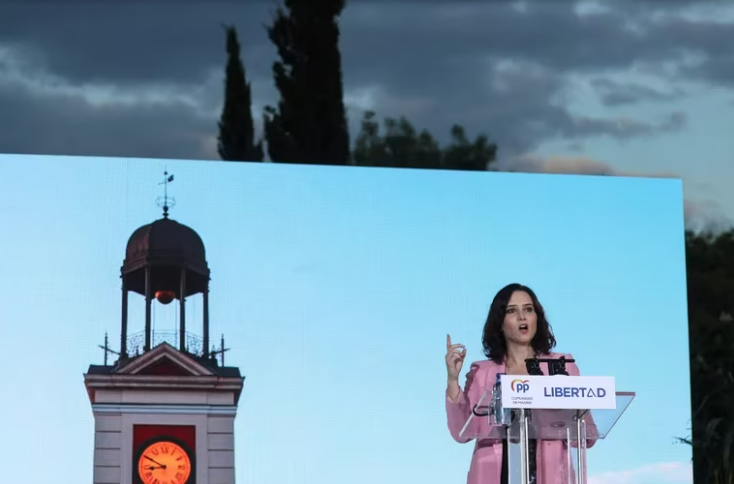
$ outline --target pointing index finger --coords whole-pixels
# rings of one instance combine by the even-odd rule
[[[447,348],[450,348],[452,346],[451,339],[449,334],[447,334]]]

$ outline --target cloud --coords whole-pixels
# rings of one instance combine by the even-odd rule
[[[633,104],[644,102],[659,102],[675,100],[683,96],[683,92],[679,89],[665,92],[652,87],[634,83],[624,83],[616,82],[606,78],[596,78],[591,81],[591,85],[599,94],[603,104],[610,106],[617,106]]]
[[[520,156],[508,162],[504,168],[511,171],[534,173],[569,174],[611,176],[658,178],[679,178],[681,177],[671,172],[647,173],[620,170],[605,162],[584,157],[550,156],[546,158],[531,154]]]
[[[406,97],[434,99],[433,105],[422,113],[420,125],[436,133],[446,133],[450,124],[456,122],[488,132],[499,144],[501,157],[531,150],[547,140],[561,138],[571,140],[600,136],[622,139],[666,133],[683,127],[684,114],[671,112],[662,120],[611,118],[583,116],[570,110],[568,101],[577,93],[569,77],[572,72],[586,73],[612,69],[628,70],[636,61],[658,62],[664,58],[677,59],[678,51],[669,49],[670,42],[627,31],[625,15],[614,11],[585,15],[578,15],[573,2],[548,2],[526,1],[522,9],[516,8],[517,2],[432,2],[420,9],[415,8],[415,2],[358,2],[348,9],[342,22],[345,79],[349,89],[379,85],[387,97],[395,99]],[[374,107],[379,114],[399,115],[393,103],[381,103]]]
[[[593,476],[589,476],[588,484],[693,484],[692,466],[691,463],[681,462],[662,462],[644,466],[629,470],[610,472]]]
[[[149,83],[186,84],[198,82],[207,77],[212,67],[223,69],[226,58],[223,23],[236,22],[244,56],[250,69],[267,72],[272,61],[271,48],[263,25],[268,19],[273,2],[256,1],[249,2],[178,2],[173,16],[170,2],[81,2],[32,4],[17,2],[4,2],[0,7],[0,44],[11,42],[25,47],[27,56],[32,56],[32,61],[73,83],[111,83],[133,85]]]
[[[655,136],[683,128],[683,114],[670,112],[661,120],[639,118],[586,116],[570,111],[566,98],[574,93],[568,76],[573,72],[594,73],[609,69],[626,70],[636,63],[656,63],[679,59],[684,42],[668,35],[674,18],[653,24],[648,13],[632,19],[624,8],[579,9],[579,2],[524,1],[394,2],[359,0],[349,4],[340,21],[345,87],[352,121],[360,116],[359,101],[368,100],[380,116],[411,116],[418,126],[446,138],[452,123],[489,134],[499,144],[501,157],[531,151],[545,141],[560,138],[575,142],[589,137],[608,136],[618,139]],[[27,73],[41,71],[78,91],[107,91],[107,96],[137,96],[141,109],[136,115],[127,103],[107,104],[94,118],[104,125],[106,117],[135,124],[129,130],[150,133],[150,140],[131,135],[124,152],[176,158],[181,152],[192,153],[186,157],[201,157],[201,149],[180,149],[165,136],[153,137],[163,118],[153,115],[177,105],[176,117],[168,118],[167,126],[172,132],[180,122],[182,130],[207,125],[209,139],[216,135],[211,113],[220,109],[225,55],[221,22],[233,22],[239,30],[248,77],[252,78],[256,120],[262,107],[277,99],[269,73],[276,54],[264,31],[275,3],[263,0],[254,2],[203,4],[192,2],[179,5],[175,19],[166,3],[43,4],[41,16],[36,5],[13,2],[0,4],[0,46],[22,53]],[[74,111],[87,112],[90,101],[82,96],[71,96],[82,104],[76,107],[68,96],[65,102],[28,87],[21,99],[34,106],[28,113],[7,112],[9,119],[18,116],[37,128],[30,136],[18,130],[12,145],[22,152],[49,152],[54,135],[37,131],[48,126],[43,117],[65,119]],[[89,154],[116,154],[102,145],[119,146],[116,131],[97,129],[95,145],[77,147]],[[61,125],[71,138],[84,139],[85,124],[73,122]],[[705,35],[689,28],[688,41],[707,49],[718,45],[704,39]],[[155,90],[177,92],[178,101],[162,103],[150,93]],[[715,31],[712,38],[720,43],[726,31]],[[17,101],[4,108],[24,109]],[[648,30],[631,28],[636,21]],[[0,150],[6,149],[6,140],[0,138]],[[0,96],[13,97],[13,88]],[[30,80],[27,75],[12,87]],[[136,25],[135,35],[130,35],[130,25]],[[620,91],[611,97],[619,102]]]
[[[542,157],[535,155],[523,155],[510,160],[506,160],[496,168],[513,172],[534,173],[590,175],[653,178],[669,178],[680,179],[680,176],[672,172],[648,172],[620,170],[605,162],[584,157],[551,156],[547,157]],[[721,206],[713,200],[694,200],[687,197],[684,201],[684,216],[687,230],[704,230],[717,232],[731,225],[731,220],[724,214]]]
[[[127,87],[110,84],[75,84],[29,63],[15,51],[6,47],[0,51],[0,123],[4,128],[0,133],[0,149],[5,152],[18,153],[84,155],[136,157],[200,158],[207,151],[206,136],[212,132],[215,121],[206,117],[206,109],[196,94],[196,86],[186,89],[157,85]]]
[[[715,201],[711,200],[703,200],[695,201],[687,199],[684,202],[684,212],[686,219],[686,229],[701,232],[719,233],[731,229],[732,225],[732,219],[724,213],[721,205]]]

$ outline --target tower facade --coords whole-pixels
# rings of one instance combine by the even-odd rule
[[[94,484],[235,484],[234,423],[244,380],[238,368],[224,366],[224,342],[219,350],[212,349],[209,332],[209,273],[203,241],[194,230],[170,219],[167,205],[162,218],[135,231],[129,239],[121,271],[122,291],[120,344],[119,351],[113,351],[105,344],[105,365],[90,365],[84,378],[95,421]],[[153,331],[151,321],[152,304],[168,304],[179,303],[178,329],[172,334]],[[128,335],[128,296],[131,292],[143,295],[145,307],[145,329],[140,333]],[[202,337],[187,331],[186,298],[199,294],[203,297]],[[111,364],[107,364],[107,352],[119,357]]]

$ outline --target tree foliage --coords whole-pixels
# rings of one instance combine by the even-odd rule
[[[339,36],[338,17],[344,7],[344,0],[285,0],[284,7],[277,8],[272,25],[267,30],[270,39],[276,47],[280,60],[273,64],[273,73],[275,85],[281,96],[277,107],[267,107],[264,117],[264,127],[270,159],[275,162],[342,165],[350,163],[349,136],[343,97],[341,58],[338,44]]]
[[[486,135],[477,136],[473,141],[469,140],[462,126],[456,125],[452,127],[450,144],[442,147],[436,139],[426,130],[418,131],[404,116],[398,119],[386,118],[383,123],[384,133],[380,131],[380,126],[375,119],[375,112],[368,111],[363,118],[360,131],[356,139],[353,155],[354,163],[359,166],[414,168],[465,170],[472,171],[485,171],[496,158],[497,148],[496,144],[490,142]]]
[[[263,161],[263,155],[262,142],[255,142],[254,124],[251,109],[252,100],[250,83],[246,80],[245,70],[241,59],[240,46],[235,26],[225,26],[226,38],[226,47],[228,58],[226,68],[224,105],[219,123],[218,152],[222,160],[229,161]]]
[[[692,437],[685,440],[693,446],[694,458],[694,479],[695,483],[718,484],[734,484],[734,419],[730,416],[734,405],[734,323],[731,318],[734,313],[734,229],[719,235],[687,232],[686,240],[691,372],[692,413]]]

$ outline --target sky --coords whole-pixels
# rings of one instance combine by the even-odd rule
[[[195,229],[203,239],[212,276],[210,306],[212,337],[225,334],[228,365],[237,365],[246,377],[236,425],[237,482],[292,484],[462,482],[468,469],[472,447],[455,443],[448,434],[444,404],[446,334],[468,347],[467,361],[482,360],[481,333],[491,299],[500,288],[513,281],[527,284],[537,292],[559,343],[556,350],[574,355],[583,375],[615,375],[619,391],[637,391],[637,396],[608,439],[590,450],[591,484],[690,484],[690,448],[674,441],[689,434],[690,416],[682,187],[678,179],[501,173],[482,173],[138,159],[2,155],[0,159],[0,254],[4,254],[0,287],[0,327],[5,397],[0,399],[0,432],[0,454],[9,461],[4,478],[18,484],[91,482],[94,425],[82,377],[89,364],[102,364],[104,334],[117,347],[120,319],[120,270],[128,237],[139,227],[161,217],[155,203],[166,166],[175,175],[168,194],[177,199],[171,217]],[[176,328],[176,306],[155,305],[153,312],[154,331]],[[201,335],[201,300],[195,296],[187,301],[188,330]],[[130,333],[143,329],[144,301],[130,296]],[[51,448],[40,467],[31,448]]]
[[[375,110],[379,117],[403,116],[445,141],[452,123],[463,123],[471,135],[485,133],[500,146],[496,170],[538,172],[676,177],[683,178],[689,228],[722,228],[734,220],[734,195],[727,182],[734,174],[730,128],[734,122],[734,63],[729,47],[734,31],[734,6],[722,0],[481,0],[350,0],[340,20],[345,97],[354,139],[359,119],[366,108]],[[270,67],[277,56],[264,31],[276,4],[271,0],[241,2],[165,1],[152,2],[2,2],[0,10],[0,152],[15,153],[146,157],[184,159],[216,159],[216,122],[221,111],[225,57],[223,22],[238,26],[248,78],[252,83],[255,119],[259,124],[264,106],[278,102]]]

